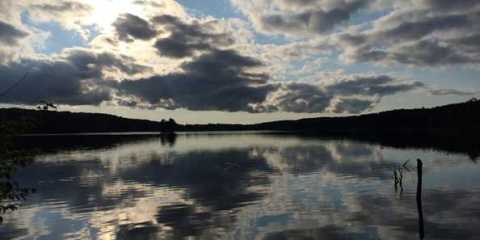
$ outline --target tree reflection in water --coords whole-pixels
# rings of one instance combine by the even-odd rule
[[[99,149],[134,140],[142,140],[152,138],[152,136],[146,136],[142,135],[134,136],[106,136],[98,135],[96,141],[85,141],[86,136],[59,136],[56,138],[48,137],[47,141],[45,136],[32,137],[36,139],[33,141],[29,140],[25,141],[25,137],[17,136],[10,130],[4,128],[15,129],[19,127],[5,126],[0,126],[0,221],[1,225],[3,222],[3,215],[18,209],[22,201],[25,201],[28,195],[36,192],[36,188],[29,188],[21,186],[15,177],[18,170],[24,168],[33,163],[36,154],[52,153],[72,149],[82,148],[82,146],[87,146],[92,149]],[[162,134],[158,136],[162,145],[174,146],[176,141],[177,135],[174,133]],[[96,144],[91,145],[92,142]],[[92,138],[92,136],[87,137]]]
[[[263,135],[195,135],[180,135],[177,141],[168,136],[124,137],[93,136],[72,138],[62,136],[49,141],[37,138],[34,142],[45,142],[46,154],[38,157],[34,163],[17,174],[23,184],[40,189],[27,207],[21,209],[8,218],[0,235],[25,238],[64,239],[68,237],[80,239],[335,239],[414,239],[419,235],[419,222],[415,197],[416,178],[413,173],[404,175],[404,192],[400,199],[392,193],[392,169],[417,156],[425,161],[424,201],[426,236],[436,239],[470,239],[480,233],[473,225],[479,222],[478,209],[480,198],[471,184],[480,181],[474,165],[467,156],[455,155],[449,156],[439,152],[385,148],[375,145],[349,141],[321,140]],[[40,224],[41,231],[31,227],[32,223]],[[466,182],[456,182],[460,177],[465,177]]]
[[[25,167],[33,161],[31,157],[25,151],[16,151],[11,149],[11,138],[7,135],[3,135],[0,138],[0,210],[0,224],[3,223],[3,215],[9,212],[17,210],[20,203],[25,200],[28,195],[35,192],[35,189],[22,187],[15,179],[15,174],[19,168]]]

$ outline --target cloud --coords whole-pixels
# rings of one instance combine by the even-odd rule
[[[326,10],[313,8],[299,13],[289,14],[275,14],[262,16],[260,20],[261,26],[265,31],[270,31],[280,33],[292,34],[301,33],[312,33],[319,34],[331,31],[338,25],[350,19],[351,15],[364,6],[365,6],[367,1],[355,1],[349,2],[339,1],[343,4],[340,4],[334,8]],[[312,1],[307,1],[306,4],[313,3]]]
[[[375,96],[373,95],[385,96],[395,94],[399,92],[408,91],[412,90],[417,88],[424,87],[424,84],[417,82],[410,83],[406,82],[401,82],[389,76],[385,75],[372,76],[366,75],[365,76],[359,75],[360,76],[349,77],[345,79],[338,80],[333,84],[329,85],[325,87],[326,91],[332,94],[337,95],[354,95]]]
[[[74,30],[81,33],[86,40],[90,30],[84,28],[85,26],[93,24],[91,21],[90,17],[94,10],[95,10],[93,6],[84,2],[71,0],[71,1],[25,1],[23,11],[27,11],[31,18],[36,21],[45,22],[57,22],[66,29],[70,30]]]
[[[472,64],[476,64],[480,63],[480,47],[472,45],[464,44],[467,46],[456,45],[452,43],[457,42],[465,42],[469,41],[468,38],[461,38],[448,41],[428,40],[423,40],[406,43],[401,45],[395,46],[387,50],[372,49],[364,48],[358,48],[347,54],[343,57],[349,58],[346,61],[361,62],[399,63],[412,66],[427,67]]]
[[[196,110],[200,111],[213,110],[235,112],[239,111],[258,112],[285,112],[308,113],[329,112],[358,113],[373,108],[382,97],[423,87],[421,83],[416,82],[412,83],[398,80],[388,76],[331,74],[323,76],[317,82],[282,82],[274,81],[269,74],[262,72],[265,68],[264,63],[258,59],[228,48],[234,42],[229,34],[215,30],[216,22],[199,20],[188,22],[173,16],[163,15],[151,18],[151,25],[163,32],[155,44],[160,56],[176,59],[190,57],[191,61],[183,62],[176,71],[169,74],[158,74],[151,77],[121,81],[109,86],[116,91],[117,104],[137,107]]]
[[[117,16],[118,8],[104,23],[111,27],[99,28],[100,34],[88,44],[92,49],[76,48],[68,49],[57,55],[45,56],[34,54],[1,65],[5,79],[0,80],[0,87],[6,89],[25,72],[32,70],[29,79],[36,83],[14,89],[8,98],[0,101],[33,104],[44,98],[64,104],[98,104],[104,101],[135,107],[176,109],[263,112],[327,113],[359,113],[373,109],[383,97],[426,87],[420,82],[405,81],[393,76],[372,74],[355,74],[349,75],[342,73],[322,74],[329,65],[323,63],[339,53],[344,60],[351,62],[398,63],[416,66],[436,66],[479,63],[480,49],[477,43],[480,35],[476,32],[479,15],[474,7],[449,9],[444,4],[412,0],[420,8],[397,7],[366,25],[350,27],[352,15],[374,10],[369,8],[374,0],[281,0],[231,1],[251,20],[257,30],[264,33],[313,38],[297,41],[292,38],[284,38],[288,43],[255,44],[256,37],[252,28],[238,19],[220,19],[182,15],[166,15],[169,11],[159,11],[177,5],[169,1],[159,4],[153,1],[131,1],[129,6],[144,7],[150,10],[140,13],[124,13]],[[45,1],[38,2],[21,2],[34,21],[50,21],[61,22],[62,26],[88,31],[86,16],[92,20],[103,6],[89,5],[79,1]],[[24,26],[18,23],[11,25],[19,34],[8,34],[16,42],[25,37],[21,33],[34,35],[33,26]],[[332,54],[326,58],[314,54]]]
[[[18,45],[18,40],[24,38],[29,35],[28,34],[28,33],[18,29],[14,26],[9,24],[2,21],[0,21],[0,42],[4,44],[14,45]]]
[[[413,90],[423,88],[423,84],[419,82],[410,82],[399,80],[389,76],[381,75],[346,75],[341,73],[323,74],[315,83],[284,83],[274,90],[270,92],[264,102],[257,104],[252,104],[253,110],[257,112],[270,112],[279,111],[303,113],[327,112],[340,113],[360,113],[365,111],[371,109],[378,104],[382,97]]]
[[[115,86],[121,96],[134,99],[140,102],[133,105],[145,106],[144,101],[152,108],[158,107],[172,109],[182,108],[193,110],[245,111],[258,113],[263,112],[278,112],[315,113],[328,112],[359,113],[374,107],[382,97],[421,88],[423,84],[416,82],[406,82],[386,76],[365,75],[346,75],[340,74],[333,76],[326,76],[314,83],[302,82],[279,82],[270,80],[268,75],[252,72],[256,68],[262,66],[261,62],[252,58],[241,55],[234,51],[228,50],[216,50],[211,53],[198,57],[191,62],[183,64],[179,73],[134,80],[122,81]],[[131,101],[126,101],[131,105]]]
[[[41,47],[48,35],[49,34],[36,28],[25,24],[24,20],[27,15],[25,6],[23,6],[29,2],[21,1],[5,0],[0,2],[0,25],[0,64],[5,64],[17,60],[23,56],[27,55],[31,56]]]
[[[134,39],[149,40],[155,37],[157,33],[155,29],[151,26],[149,22],[137,16],[130,14],[123,14],[114,22],[113,26],[114,26],[120,40],[126,41],[128,42]]]
[[[421,66],[451,65],[461,64],[476,63],[480,62],[480,58],[473,57],[469,56],[470,54],[459,51],[452,46],[438,41],[433,41],[425,40],[402,46],[398,48],[394,48],[387,58],[390,60],[405,64]]]
[[[470,96],[478,94],[478,92],[465,91],[454,89],[433,89],[429,91],[430,94],[436,96],[452,95],[461,96]]]
[[[133,4],[137,5],[142,7],[142,12],[146,13],[144,15],[149,17],[158,15],[159,13],[171,15],[183,18],[189,16],[182,4],[175,0],[164,0],[160,1],[156,0],[132,0]]]
[[[312,37],[311,41],[325,42],[321,48],[311,49],[310,53],[302,53],[302,57],[309,54],[325,54],[325,48],[339,53],[339,59],[346,63],[372,63],[384,65],[399,64],[414,67],[438,67],[458,65],[477,65],[480,61],[480,48],[478,43],[480,32],[480,1],[468,0],[459,2],[444,0],[410,0],[406,1],[352,0],[333,1],[329,0],[309,0],[295,1],[291,0],[255,1],[231,0],[232,4],[242,12],[259,32],[269,34],[280,34],[292,37]],[[357,18],[353,21],[348,21],[356,14],[367,18]]]
[[[438,11],[448,12],[449,11],[468,10],[476,8],[479,6],[479,2],[475,0],[463,0],[460,2],[445,0],[414,0],[414,3],[421,6],[437,10]]]
[[[216,33],[212,25],[215,23],[209,22],[201,23],[197,21],[191,23],[187,23],[174,16],[166,15],[153,17],[152,22],[158,27],[160,27],[170,34],[157,40],[154,46],[158,51],[160,55],[173,58],[181,58],[193,56],[195,53],[209,51],[215,49],[232,45],[234,41],[228,34],[222,33]]]
[[[304,112],[310,113],[317,112],[325,112],[329,105],[332,97],[326,93],[318,86],[306,83],[290,83],[286,84],[281,84],[267,95],[264,101],[259,103],[252,103],[251,106],[253,112],[275,112],[279,111],[288,112],[295,112],[299,113]]]
[[[104,52],[98,53],[85,49],[77,49],[69,49],[63,52],[61,56],[49,59],[25,59],[5,65],[0,65],[0,75],[2,78],[0,81],[0,89],[6,89],[13,85],[26,73],[28,73],[28,77],[0,99],[0,101],[5,103],[28,104],[34,105],[43,100],[48,100],[59,104],[76,105],[97,105],[104,101],[111,100],[111,89],[104,86],[104,80],[106,72],[113,71],[118,71],[124,73],[133,74],[148,70],[146,67],[135,64],[132,59],[126,57]]]
[[[368,99],[348,98],[342,98],[332,104],[331,108],[331,112],[336,113],[350,113],[357,114],[362,112],[366,110],[372,109],[379,101],[374,99]]]
[[[52,14],[62,14],[63,12],[74,11],[84,12],[84,11],[88,12],[92,10],[92,7],[88,5],[73,1],[64,1],[54,4],[52,3],[34,4],[30,7],[37,9],[48,12]]]
[[[305,0],[299,1],[285,0],[265,1],[267,0],[253,1],[232,0],[232,3],[253,22],[257,30],[267,33],[290,35],[320,34],[332,31],[334,28],[350,19],[354,13],[367,6],[369,0],[345,0],[333,1],[327,0],[319,1]]]
[[[113,53],[107,52],[95,52],[88,49],[79,48],[65,49],[63,58],[64,58],[79,69],[86,72],[88,77],[95,77],[100,78],[105,70],[117,70],[121,72],[126,74],[131,75],[144,72],[149,70],[149,67],[141,65],[135,63],[135,59],[131,57],[123,55],[117,55]]]
[[[116,86],[121,95],[134,96],[154,106],[168,109],[185,108],[192,110],[213,110],[236,111],[248,111],[248,103],[262,101],[265,97],[271,87],[264,84],[265,75],[252,73],[248,71],[252,68],[258,67],[262,65],[259,61],[249,57],[243,56],[232,50],[213,50],[212,52],[203,55],[196,58],[191,62],[184,63],[181,67],[181,72],[167,75],[160,75],[149,78],[123,81]]]
[[[480,48],[476,41],[480,32],[480,1],[466,1],[461,3],[448,1],[415,0],[414,3],[418,8],[401,7],[394,10],[385,16],[373,21],[373,28],[362,31],[356,31],[346,32],[333,37],[332,46],[338,45],[345,49],[342,54],[342,59],[349,63],[368,62],[386,64],[397,63],[411,66],[428,67],[478,64],[480,60]]]
[[[48,100],[59,104],[80,105],[95,105],[109,99],[109,93],[97,88],[89,90],[88,85],[95,86],[93,80],[88,80],[83,78],[89,74],[83,72],[67,62],[59,61],[52,62],[30,61],[21,62],[13,64],[7,67],[3,66],[0,69],[0,73],[3,77],[1,85],[2,89],[6,89],[9,86],[14,84],[16,80],[21,78],[22,74],[29,72],[28,77],[16,87],[11,90],[5,97],[0,100],[5,103],[26,104],[33,105],[38,103],[43,100]],[[30,73],[33,68],[35,70]]]

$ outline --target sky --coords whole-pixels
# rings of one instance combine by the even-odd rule
[[[480,0],[182,0],[0,0],[0,106],[33,108],[42,101],[57,103],[62,111],[110,113],[126,117],[156,120],[173,118],[182,123],[252,123],[283,119],[325,116],[342,116],[404,108],[429,107],[464,101],[480,96],[479,66],[480,62]]]

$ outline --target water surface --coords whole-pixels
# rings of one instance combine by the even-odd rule
[[[20,203],[19,210],[3,214],[4,222],[0,227],[0,239],[264,239],[419,239],[419,219],[416,197],[417,180],[415,159],[422,158],[424,165],[422,201],[423,207],[425,239],[477,239],[480,233],[480,168],[468,155],[447,153],[433,150],[411,149],[398,149],[354,141],[305,138],[293,136],[249,133],[245,134],[183,134],[176,137],[138,136],[129,138],[92,136],[57,136],[29,137],[32,145],[39,148],[35,161],[18,172],[14,177],[23,186],[35,188],[36,192]],[[404,171],[403,189],[394,187],[393,171],[409,160]]]

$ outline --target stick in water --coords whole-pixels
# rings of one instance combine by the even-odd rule
[[[423,217],[422,198],[422,176],[423,162],[419,159],[417,159],[417,190],[416,197],[418,214],[419,220],[418,225],[419,223],[419,235],[420,239],[424,239],[424,221]]]

